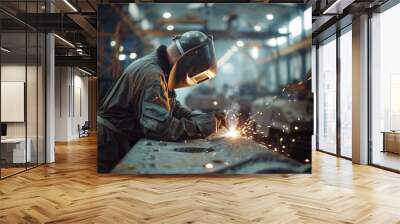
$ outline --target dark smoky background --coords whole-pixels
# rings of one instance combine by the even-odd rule
[[[202,31],[214,37],[218,66],[217,77],[197,86],[177,90],[178,101],[192,109],[204,111],[227,111],[229,122],[244,135],[266,146],[271,150],[281,153],[303,163],[311,163],[311,138],[313,131],[313,95],[311,91],[311,9],[301,4],[233,4],[201,3],[153,4],[135,4],[100,5],[98,13],[102,15],[98,17],[98,64],[99,98],[100,102],[113,82],[130,63],[154,50],[161,44],[168,45],[172,37],[190,30]]]

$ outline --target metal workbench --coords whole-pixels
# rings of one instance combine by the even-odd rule
[[[310,164],[301,164],[285,156],[279,154],[252,140],[243,138],[231,138],[216,135],[207,139],[200,139],[181,142],[166,142],[147,139],[142,139],[132,147],[132,148],[112,171],[113,173],[126,174],[219,174],[223,173],[230,174],[278,173],[311,173],[311,168]]]

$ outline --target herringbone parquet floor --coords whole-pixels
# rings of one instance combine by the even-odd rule
[[[368,223],[375,224],[400,223],[400,175],[375,168],[366,166],[353,165],[348,161],[317,152],[313,154],[313,175],[276,175],[220,177],[143,177],[100,175],[96,173],[96,139],[92,137],[67,144],[58,144],[55,164],[40,167],[7,179],[0,181],[0,223],[172,223],[335,223]]]

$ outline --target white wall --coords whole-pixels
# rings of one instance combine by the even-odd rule
[[[1,67],[1,81],[22,82],[26,83],[26,107],[22,108],[24,114],[26,111],[26,121],[22,122],[7,122],[7,138],[25,138],[25,134],[29,140],[30,139],[33,162],[36,162],[36,158],[39,158],[38,162],[43,163],[44,161],[44,150],[45,140],[44,136],[45,132],[44,127],[45,123],[43,110],[44,110],[44,91],[43,87],[44,83],[42,70],[42,66],[36,67],[31,65],[25,66],[25,64],[3,64]],[[8,110],[11,108],[1,108],[1,110]],[[38,157],[36,153],[40,153]],[[7,97],[6,95],[1,97]]]
[[[82,75],[85,75],[75,68],[69,67],[56,67],[56,76],[55,107],[55,127],[56,131],[55,136],[55,141],[67,141],[79,138],[78,125],[83,125],[85,121],[88,121],[88,78]]]

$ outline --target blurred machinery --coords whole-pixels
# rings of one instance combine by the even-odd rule
[[[265,143],[276,151],[284,154],[298,161],[308,163],[311,158],[311,137],[313,133],[313,100],[311,90],[309,85],[310,79],[306,83],[301,82],[287,86],[280,97],[267,97],[256,100],[252,104],[252,114],[257,114],[254,118],[254,126],[257,140]]]
[[[185,98],[185,104],[190,108],[198,110],[205,112],[213,111],[217,110],[226,106],[226,100],[224,96],[222,95],[217,95],[217,92],[215,87],[208,84],[209,83],[205,83],[198,86],[191,91]]]

